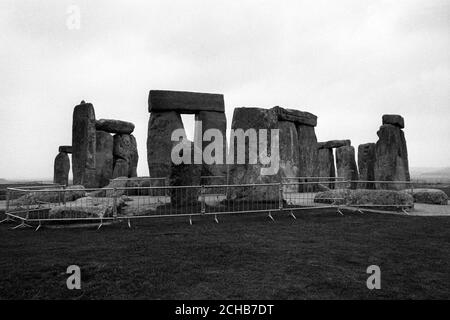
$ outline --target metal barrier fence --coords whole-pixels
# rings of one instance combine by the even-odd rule
[[[77,189],[60,186],[45,189],[27,188],[8,188],[8,196],[6,213],[7,219],[21,222],[16,228],[29,227],[33,224],[38,224],[37,229],[45,222],[97,222],[101,228],[104,221],[127,220],[130,227],[130,220],[147,218],[185,216],[192,224],[192,216],[212,215],[217,223],[219,215],[237,213],[267,213],[269,218],[273,219],[272,214],[276,212],[286,212],[295,219],[295,211],[335,208],[338,213],[343,214],[340,209],[349,205],[346,193],[348,183],[362,183],[363,181],[346,181],[342,179],[317,177],[308,178],[288,177],[279,183],[230,185],[224,184],[189,186],[141,186],[140,182],[133,186],[122,187],[95,189]],[[360,209],[384,206],[380,204],[372,203],[360,204],[350,203],[351,207]],[[411,182],[396,182],[391,184],[403,184]],[[310,178],[315,181],[303,181]]]

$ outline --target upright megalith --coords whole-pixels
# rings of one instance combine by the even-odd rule
[[[279,182],[280,178],[278,173],[279,159],[275,159],[279,154],[279,136],[275,136],[277,132],[272,129],[278,129],[278,120],[277,115],[273,110],[258,108],[242,108],[235,108],[231,128],[230,145],[228,157],[228,162],[230,163],[229,174],[229,184],[254,184]],[[271,186],[257,188],[237,187],[231,190],[231,198],[273,200],[278,199],[278,194]],[[269,164],[265,164],[261,162],[261,152],[267,152],[272,158]],[[273,148],[278,150],[272,154],[272,143],[278,144],[278,149],[275,144]]]
[[[167,112],[152,112],[149,119],[147,143],[147,158],[150,176],[153,177],[170,177],[172,159],[171,158],[171,151],[176,142],[171,140],[172,134],[177,129],[185,134],[183,125],[180,114],[174,111]]]
[[[109,133],[104,131],[96,130],[96,173],[97,187],[104,187],[108,185],[110,181],[113,177],[113,136]]]
[[[113,147],[114,167],[118,161],[118,160],[122,160],[126,161],[128,170],[126,174],[127,177],[137,177],[137,169],[138,157],[137,144],[136,140],[134,136],[129,134],[115,134],[114,137]],[[121,170],[123,165],[121,163]]]
[[[403,130],[404,126],[404,121],[402,117],[398,115],[383,115],[383,124],[377,133],[379,139],[376,144],[375,151],[375,157],[376,159],[374,168],[375,176],[375,180],[380,181],[410,181],[409,165],[408,160],[408,155],[406,141]],[[407,186],[404,184],[391,184],[377,184],[377,188],[403,189]]]
[[[54,177],[53,181],[54,183],[67,186],[68,184],[68,179],[70,168],[70,162],[68,154],[64,152],[59,152],[55,159],[54,164]]]
[[[298,135],[295,123],[288,121],[284,121],[278,120],[279,138],[279,156],[280,160],[279,167],[279,175],[281,179],[290,184],[286,185],[284,189],[285,192],[298,192],[298,185],[293,183],[299,182],[291,177],[298,177],[299,173],[299,150]]]
[[[361,181],[359,187],[363,189],[374,189],[374,183],[369,182],[375,180],[375,174],[374,170],[375,164],[375,155],[376,143],[367,143],[359,145],[358,150],[358,158],[359,178]]]
[[[336,175],[335,169],[335,165],[333,149],[331,148],[320,148],[322,149],[318,149],[318,175],[319,177],[330,178],[334,178]],[[330,187],[334,187],[334,184],[330,183],[327,183],[324,184]]]
[[[203,184],[220,184],[226,183],[227,169],[226,161],[227,151],[226,129],[227,123],[225,113],[212,111],[200,111],[195,116],[195,130],[194,139],[196,146],[202,149],[201,151],[205,156],[203,157],[202,176],[209,176],[214,178],[204,179]],[[217,143],[217,148],[213,147]]]
[[[96,129],[102,131],[118,134],[131,134],[134,130],[135,126],[133,123],[125,121],[109,119],[101,119],[96,121]]]
[[[355,150],[353,146],[343,146],[336,149],[336,161],[337,173],[338,177],[342,178],[347,181],[352,181],[354,182],[344,185],[347,187],[356,188],[357,184],[358,176],[358,171],[355,158]]]
[[[73,179],[74,185],[82,185],[86,187],[96,187],[96,124],[94,106],[90,103],[86,103],[83,101],[74,108],[72,130],[72,146],[73,152],[72,157]]]

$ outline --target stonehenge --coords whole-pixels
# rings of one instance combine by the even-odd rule
[[[376,181],[410,181],[409,165],[407,148],[405,136],[403,131],[404,125],[404,119],[399,115],[384,115],[382,119],[383,124],[382,125],[377,133],[379,138],[376,143],[375,152],[374,176]],[[377,184],[377,188],[396,189],[403,189],[407,186],[404,184]]]
[[[110,179],[117,177],[137,177],[138,154],[136,140],[132,134],[135,127],[133,123],[119,120],[105,119],[96,120],[94,107],[91,103],[87,103],[83,100],[79,105],[75,106],[73,113],[72,132],[72,146],[66,145],[59,147],[59,153],[55,161],[54,179],[55,183],[68,185],[68,174],[70,170],[70,162],[68,154],[72,155],[73,184],[82,185],[87,188],[94,188],[103,187],[109,184]]]
[[[318,182],[320,178],[340,178],[354,183],[342,187],[368,189],[404,189],[404,184],[381,184],[376,181],[410,181],[407,147],[403,130],[405,126],[403,117],[395,114],[382,115],[382,124],[377,134],[379,138],[376,143],[359,144],[356,162],[355,149],[349,140],[334,140],[318,142],[316,134],[317,116],[311,113],[277,106],[269,109],[254,107],[235,107],[231,127],[231,134],[228,148],[226,135],[227,125],[223,95],[219,94],[173,91],[150,90],[148,100],[149,115],[147,138],[147,160],[150,176],[154,178],[166,178],[170,186],[196,186],[214,184],[246,185],[284,183],[282,192],[315,192],[317,187],[307,189],[293,182]],[[72,145],[60,145],[54,163],[54,183],[69,185],[70,154],[72,158],[73,184],[82,185],[86,188],[97,188],[107,186],[112,178],[123,177],[128,178],[137,177],[137,167],[139,158],[133,123],[114,119],[96,119],[94,105],[83,101],[73,109]],[[270,201],[278,199],[278,193],[271,185],[258,188],[231,187],[229,196],[234,199],[247,199],[254,197]],[[195,114],[194,141],[188,141],[180,114]],[[197,203],[198,192],[184,195],[170,193],[173,203]],[[189,159],[188,163],[177,163],[173,158]],[[323,183],[324,187],[334,188],[334,184],[328,181]]]

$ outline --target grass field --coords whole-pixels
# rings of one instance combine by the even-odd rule
[[[192,227],[185,218],[134,221],[130,230],[125,223],[105,226],[101,229],[72,229],[10,230],[11,225],[0,225],[0,299],[103,299],[107,298],[158,299],[377,299],[393,299],[450,298],[450,219],[446,217],[413,217],[394,215],[366,214],[367,215],[345,213],[343,218],[332,210],[319,213],[297,212],[297,221],[287,216],[275,215],[276,222],[272,222],[262,214],[220,217],[220,224],[215,224],[211,217],[196,218]],[[68,290],[66,286],[66,268],[73,263],[81,267],[82,290]],[[366,268],[373,263],[381,268],[381,290],[368,290],[366,286]]]

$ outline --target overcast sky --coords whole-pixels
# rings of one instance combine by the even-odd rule
[[[351,139],[354,146],[368,142],[375,142],[383,113],[398,113],[405,117],[410,166],[431,167],[450,166],[449,140],[450,136],[450,0],[336,1],[205,1],[126,1],[0,0],[0,178],[52,178],[54,158],[60,145],[71,144],[72,108],[83,99],[94,104],[97,118],[123,119],[134,123],[140,158],[137,174],[147,176],[146,142],[148,119],[147,99],[150,88],[220,93],[225,95],[227,121],[230,128],[234,108],[242,106],[272,107],[276,105],[312,112],[318,116],[317,134],[319,141],[334,139]],[[67,26],[69,5],[78,5],[81,15],[80,29],[71,30]],[[192,136],[193,117],[184,117],[186,129]]]

